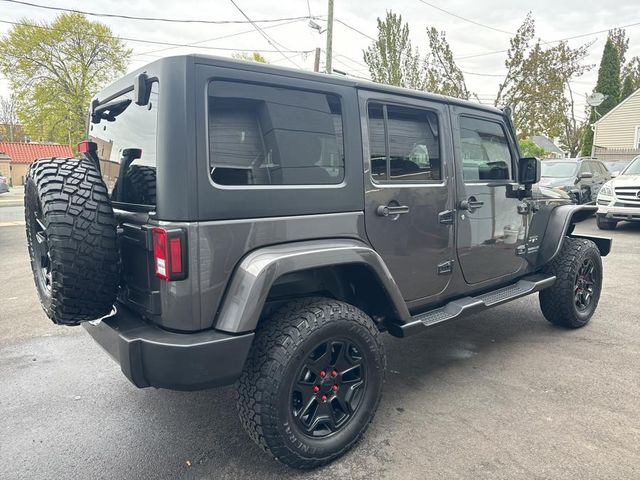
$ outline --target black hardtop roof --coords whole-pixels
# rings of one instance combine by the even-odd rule
[[[371,81],[344,75],[320,73],[268,64],[233,59],[225,57],[197,54],[164,57],[148,64],[128,74],[115,83],[122,86],[122,80],[126,81],[138,73],[142,72],[154,66],[159,66],[165,62],[175,62],[180,59],[190,61],[197,64],[211,65],[249,71],[259,71],[271,74],[341,85],[385,93],[394,94],[457,105],[492,113],[502,115],[502,111],[497,108],[469,101],[447,96],[377,83]],[[104,89],[110,91],[111,87]]]

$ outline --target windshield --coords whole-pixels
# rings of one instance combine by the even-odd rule
[[[631,162],[628,166],[622,173],[622,175],[640,175],[640,157],[636,157],[634,161]]]
[[[563,177],[569,177],[574,176],[578,165],[574,162],[546,162],[542,161],[541,176],[544,177],[552,177],[556,178]]]
[[[95,109],[89,128],[89,139],[97,144],[101,171],[104,181],[113,200],[115,196],[114,190],[120,174],[123,178],[123,187],[129,187],[127,196],[119,195],[118,201],[129,203],[149,205],[155,204],[155,185],[147,185],[147,190],[152,191],[153,195],[148,195],[149,192],[135,192],[133,188],[141,185],[141,177],[145,178],[145,184],[150,179],[155,182],[158,93],[158,82],[152,82],[149,104],[142,106],[133,103],[133,90]],[[142,157],[136,159],[129,165],[123,164],[125,171],[120,172],[124,149],[142,149]]]

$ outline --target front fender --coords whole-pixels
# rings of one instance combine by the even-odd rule
[[[606,237],[573,234],[575,224],[590,218],[597,210],[597,206],[581,205],[546,205],[541,208],[533,218],[529,233],[526,258],[529,263],[535,267],[541,267],[548,263],[559,253],[566,236],[589,239],[595,242],[601,255],[606,256],[610,251],[612,240]]]
[[[222,306],[215,325],[216,329],[232,333],[241,333],[255,330],[267,297],[272,286],[276,280],[285,274],[320,267],[350,264],[365,264],[378,279],[384,288],[393,306],[395,316],[401,322],[409,321],[410,315],[396,283],[380,256],[372,249],[360,241],[347,239],[332,239],[330,240],[307,241],[264,247],[249,253],[242,259],[234,272],[232,279],[222,302]]]

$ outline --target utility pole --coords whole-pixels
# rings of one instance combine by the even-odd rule
[[[332,72],[332,42],[333,20],[334,0],[328,0],[327,32],[326,57],[326,73],[331,74]]]
[[[321,50],[319,47],[315,49],[314,69],[314,72],[319,72],[320,60]]]

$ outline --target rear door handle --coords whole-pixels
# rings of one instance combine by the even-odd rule
[[[409,213],[410,210],[408,206],[381,205],[376,208],[376,214],[383,217],[392,217],[403,214]]]
[[[472,212],[479,208],[481,208],[484,204],[484,202],[482,201],[477,200],[474,196],[470,197],[466,200],[462,200],[459,205],[460,210],[466,210],[470,212]]]

